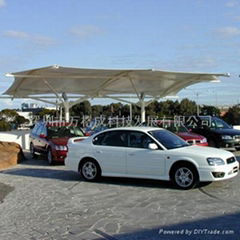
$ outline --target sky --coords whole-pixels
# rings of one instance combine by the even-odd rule
[[[7,90],[13,82],[13,78],[4,76],[9,72],[15,72],[57,64],[61,66],[87,68],[128,69],[154,69],[172,71],[182,71],[220,73],[231,73],[231,78],[221,78],[221,83],[203,83],[190,86],[180,91],[178,95],[180,100],[186,97],[196,101],[200,104],[217,105],[222,106],[240,103],[240,77],[240,0],[109,0],[43,0],[39,1],[33,0],[0,0],[0,94]],[[0,109],[20,107],[21,100],[12,100],[0,99]],[[108,102],[97,99],[92,104],[103,104]]]

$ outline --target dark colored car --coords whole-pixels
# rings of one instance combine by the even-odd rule
[[[180,124],[174,124],[174,121],[170,120],[166,120],[168,121],[163,121],[158,123],[158,126],[166,129],[174,133],[183,139],[191,145],[208,146],[208,144],[207,139],[203,136],[192,132],[187,129],[182,123]]]
[[[55,123],[37,122],[31,132],[29,137],[30,143],[30,150],[32,157],[36,157],[36,153],[39,154],[46,154],[48,162],[50,165],[56,162],[60,162],[64,163],[65,158],[66,158],[68,150],[67,145],[69,138],[76,137],[83,137],[77,140],[81,140],[85,139],[85,135],[81,128],[77,126],[69,124],[62,124],[54,122]]]
[[[206,137],[210,146],[214,147],[233,148],[233,146],[236,150],[240,150],[240,130],[234,129],[224,121],[221,119],[217,117],[205,116],[199,116],[194,118],[198,121],[193,121],[192,124],[188,124],[188,128],[189,126],[191,128],[193,132],[200,134]]]

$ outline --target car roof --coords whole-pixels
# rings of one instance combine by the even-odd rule
[[[157,130],[165,130],[165,129],[157,127],[147,127],[144,126],[140,127],[122,127],[107,129],[103,131],[99,132],[101,133],[109,131],[121,130],[134,131],[140,131],[145,132]]]

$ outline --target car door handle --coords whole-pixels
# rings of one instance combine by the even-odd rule
[[[102,153],[102,151],[101,150],[97,150],[96,153]]]

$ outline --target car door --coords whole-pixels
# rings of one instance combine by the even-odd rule
[[[46,138],[47,134],[46,126],[43,124],[42,123],[41,127],[38,128],[37,132],[37,136],[36,143],[37,147],[40,152],[46,152],[47,146],[48,145],[47,140]],[[46,137],[41,137],[44,136]]]
[[[116,131],[110,131],[97,135],[93,140],[93,153],[95,157],[95,158],[99,163],[101,167],[102,171],[102,174],[106,176],[124,176],[126,173],[126,153],[127,135],[125,131],[121,131],[120,130]]]
[[[128,147],[126,151],[127,167],[127,175],[132,176],[139,177],[137,176],[147,177],[151,178],[152,176],[157,178],[165,174],[165,155],[164,150],[159,149],[155,150],[149,149],[148,146],[149,143],[155,143],[153,139],[143,132],[137,131],[129,131],[128,136]]]
[[[38,124],[35,129],[35,127],[34,127],[32,135],[32,140],[31,140],[34,146],[35,151],[40,152],[41,152],[41,151],[40,137],[39,136],[42,128],[42,124]]]

